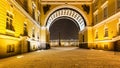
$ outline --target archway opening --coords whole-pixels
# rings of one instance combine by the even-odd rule
[[[52,23],[49,29],[50,35],[50,39],[54,46],[56,42],[56,45],[60,45],[61,44],[63,46],[69,46],[74,44],[75,46],[75,42],[78,42],[79,29],[80,31],[78,24],[73,20],[69,18],[62,18],[55,20],[53,23],[53,25]]]
[[[47,17],[46,24],[47,29],[50,33],[50,38],[51,42],[55,43],[57,45],[61,45],[62,43],[64,44],[68,44],[70,42],[75,42],[72,44],[78,43],[78,35],[80,31],[84,30],[86,26],[86,22],[84,18],[80,12],[74,9],[65,7],[66,8],[60,8],[54,11],[50,14],[48,16],[50,17]]]

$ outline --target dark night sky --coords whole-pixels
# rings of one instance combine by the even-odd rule
[[[63,39],[68,39],[66,40],[73,39],[78,39],[78,35],[79,29],[73,21],[68,19],[60,19],[56,21],[55,21],[53,25],[52,23],[52,26],[50,28],[50,38],[51,40],[55,40],[59,38],[59,31],[60,33],[60,38]]]

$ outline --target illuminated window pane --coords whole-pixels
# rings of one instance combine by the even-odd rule
[[[105,33],[104,37],[108,37],[108,28],[105,28]]]
[[[94,38],[98,39],[98,32],[96,32],[96,37]]]
[[[108,7],[105,7],[103,11],[104,15],[103,13],[104,16],[104,19],[106,19],[108,15]]]
[[[10,30],[15,31],[12,23],[13,23],[13,15],[8,12],[5,14],[7,15],[6,22],[6,29]]]

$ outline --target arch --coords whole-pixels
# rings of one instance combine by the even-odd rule
[[[53,24],[58,20],[63,19],[68,19],[75,23],[75,24],[80,31],[79,24],[78,25],[77,21],[75,21],[75,20],[71,18],[66,16],[61,16],[63,17],[59,17],[57,18],[51,23],[50,28],[52,25]]]
[[[60,6],[53,9],[48,15],[45,20],[46,26],[49,31],[50,26],[54,20],[60,17],[69,17],[73,19],[78,23],[80,30],[81,31],[84,29],[87,24],[85,23],[88,22],[87,18],[86,17],[82,11],[79,11],[81,10],[77,8],[72,6],[66,5],[68,6],[64,5],[66,6]],[[73,10],[73,8],[74,8],[74,9]]]

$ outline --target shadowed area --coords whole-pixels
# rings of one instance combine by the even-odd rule
[[[57,40],[59,37],[59,32],[60,34],[60,38],[66,40],[74,39],[78,39],[78,35],[79,29],[73,21],[69,19],[60,19],[58,20],[57,20],[51,25],[50,30],[50,39],[53,40]]]

